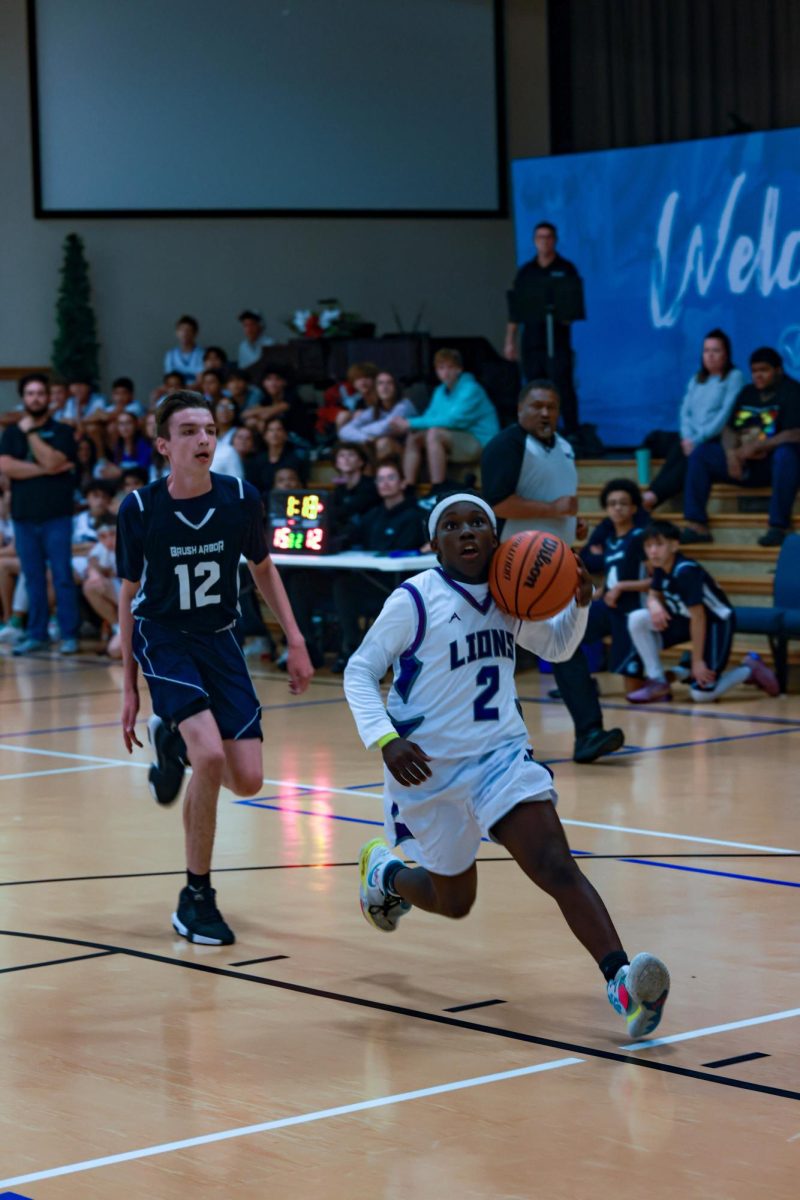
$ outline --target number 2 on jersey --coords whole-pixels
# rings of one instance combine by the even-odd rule
[[[500,672],[498,665],[486,665],[481,668],[476,677],[476,685],[483,688],[473,703],[474,721],[495,721],[499,719],[499,708],[489,705],[489,701],[495,697],[499,689]]]
[[[194,593],[194,607],[203,607],[208,605],[221,603],[221,596],[210,592],[211,588],[220,580],[220,567],[218,563],[211,561],[197,563],[194,567],[194,576],[196,585]],[[181,610],[188,610],[192,608],[192,585],[189,565],[184,563],[176,565],[174,569],[179,581],[179,601]]]

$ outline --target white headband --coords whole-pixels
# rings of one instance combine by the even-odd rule
[[[496,533],[497,525],[495,514],[489,504],[480,497],[469,493],[458,493],[447,496],[438,503],[431,512],[428,519],[428,532],[431,540],[435,537],[436,529],[439,519],[448,508],[458,503],[471,503],[485,512],[489,518],[492,526]]]

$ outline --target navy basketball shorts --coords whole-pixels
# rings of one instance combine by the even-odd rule
[[[230,629],[215,633],[196,634],[169,629],[147,618],[134,619],[133,653],[147,682],[155,714],[168,724],[175,725],[200,711],[211,710],[223,740],[262,738],[260,718],[261,706],[254,689],[241,648]]]

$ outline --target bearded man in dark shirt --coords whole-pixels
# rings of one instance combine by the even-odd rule
[[[17,423],[6,428],[0,441],[0,470],[12,480],[11,510],[17,552],[28,589],[29,613],[25,638],[15,646],[13,654],[21,655],[45,649],[49,646],[48,623],[47,568],[51,570],[56,599],[62,654],[75,654],[78,650],[79,614],[77,592],[71,571],[71,536],[76,448],[72,427],[50,418],[48,378],[43,374],[31,373],[20,380],[18,389],[25,411]]]

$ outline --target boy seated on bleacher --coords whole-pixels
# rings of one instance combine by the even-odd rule
[[[691,641],[691,672],[689,684],[691,698],[699,703],[716,700],[738,683],[752,683],[773,697],[780,693],[777,678],[756,653],[748,653],[740,666],[726,671],[735,631],[735,613],[721,587],[701,565],[680,553],[680,529],[668,520],[654,520],[643,532],[644,549],[651,572],[651,580],[646,607],[631,612],[627,618],[629,635],[638,659],[634,670],[644,677],[643,685],[626,696],[629,702],[639,704],[670,701],[672,693],[660,656],[661,649]]]
[[[641,687],[641,680],[630,676],[629,669],[639,670],[638,661],[633,651],[627,625],[628,615],[641,607],[650,585],[649,573],[646,567],[643,543],[643,530],[649,519],[643,508],[640,489],[631,479],[611,479],[604,487],[600,496],[600,504],[606,514],[579,554],[591,574],[604,576],[599,598],[593,600],[583,644],[587,646],[608,637],[612,640],[607,667],[611,672],[623,675],[626,691]]]

